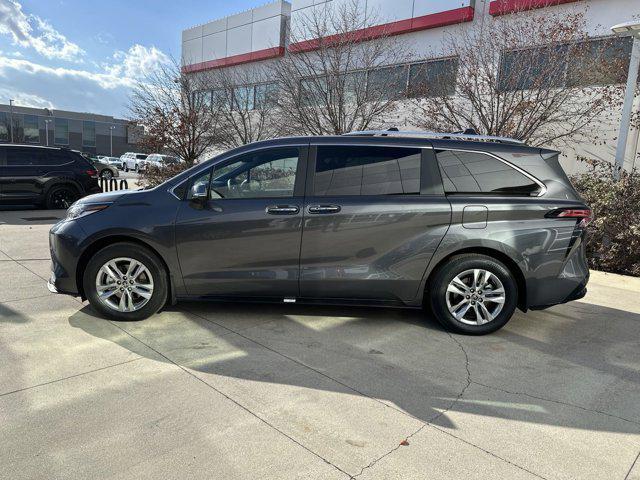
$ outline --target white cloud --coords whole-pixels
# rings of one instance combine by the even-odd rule
[[[11,36],[13,44],[25,48],[32,48],[41,55],[50,59],[58,59],[76,62],[82,61],[82,56],[86,53],[78,45],[70,41],[45,20],[35,15],[26,15],[22,10],[21,4],[13,0],[0,0],[0,34]]]
[[[116,52],[110,62],[102,65],[95,71],[78,68],[54,67],[47,66],[24,59],[7,57],[0,54],[0,97],[16,98],[16,104],[72,110],[78,110],[122,116],[126,114],[126,104],[131,88],[153,70],[170,62],[169,58],[155,47],[146,47],[136,44],[126,52]]]
[[[128,52],[120,51],[114,53],[112,62],[104,65],[105,71],[110,75],[117,77],[123,77],[140,80],[145,78],[151,72],[162,66],[170,63],[169,57],[154,46],[148,48],[138,44],[129,48]]]

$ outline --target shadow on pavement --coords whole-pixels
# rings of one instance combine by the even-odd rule
[[[508,381],[511,376],[540,375],[541,365],[530,365],[528,371],[517,366],[516,355],[540,355],[549,365],[566,362],[640,384],[640,373],[637,368],[613,365],[597,341],[586,347],[582,339],[601,331],[603,319],[607,319],[609,331],[623,342],[623,331],[638,338],[640,315],[588,304],[578,305],[582,318],[570,317],[557,324],[555,319],[541,311],[532,316],[516,315],[508,327],[488,337],[468,337],[447,334],[433,319],[426,319],[421,311],[305,306],[226,304],[195,304],[187,302],[142,322],[111,322],[163,355],[162,359],[191,370],[206,381],[219,382],[219,377],[287,385],[371,397],[426,422],[434,422],[444,427],[455,428],[447,412],[463,412],[479,416],[597,431],[640,433],[640,412],[631,420],[582,414],[578,410],[570,415],[560,409],[577,407],[540,398],[503,395],[509,401],[494,402],[489,395],[469,394],[473,380],[474,372],[501,362],[504,370],[494,372],[494,379]],[[131,349],[131,342],[100,327],[100,321],[89,306],[69,318],[69,325]],[[537,340],[517,331],[527,329],[534,322],[543,322],[552,336],[549,342]],[[136,348],[136,352],[158,361],[156,352]]]

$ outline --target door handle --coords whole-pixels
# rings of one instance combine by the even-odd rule
[[[266,213],[273,215],[293,215],[297,214],[300,210],[299,206],[293,205],[272,205],[267,207],[266,208]]]
[[[309,214],[323,214],[336,213],[341,211],[341,207],[337,205],[313,205],[308,207]]]

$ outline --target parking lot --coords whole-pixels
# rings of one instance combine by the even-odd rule
[[[63,211],[0,211],[0,461],[2,478],[218,478],[427,479],[450,478],[640,479],[640,280],[594,272],[586,299],[544,311],[517,314],[504,330],[485,337],[452,336],[424,314],[415,311],[288,305],[216,304],[180,303],[143,322],[121,323],[100,319],[80,299],[50,294],[45,286],[49,273],[47,231]]]

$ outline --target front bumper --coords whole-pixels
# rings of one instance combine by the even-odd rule
[[[78,246],[79,240],[84,237],[84,233],[77,223],[73,221],[61,221],[53,226],[49,233],[49,241],[51,260],[51,275],[47,285],[50,292],[57,293],[61,293],[76,296],[80,294],[77,282],[76,273],[79,259],[81,251]]]

